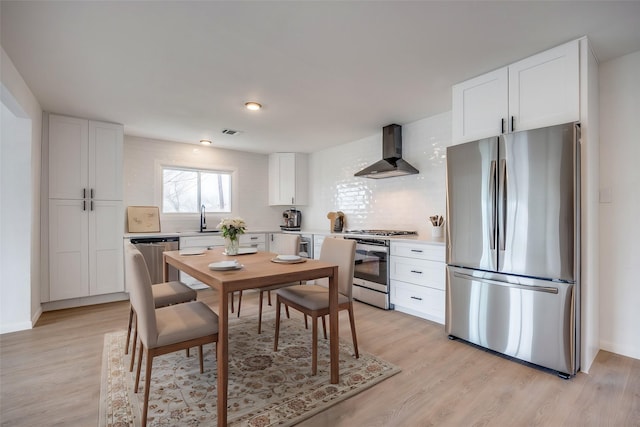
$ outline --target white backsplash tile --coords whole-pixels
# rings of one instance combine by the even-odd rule
[[[321,230],[329,229],[329,221],[325,215],[331,211],[343,211],[346,217],[346,229],[381,228],[416,230],[421,234],[430,235],[431,227],[427,217],[438,214],[444,216],[446,207],[445,190],[446,147],[451,145],[451,112],[442,114],[403,125],[403,158],[419,170],[420,174],[383,179],[354,178],[354,173],[381,159],[382,145],[382,133],[315,153],[310,155],[310,174],[311,204],[302,208],[305,228]]]

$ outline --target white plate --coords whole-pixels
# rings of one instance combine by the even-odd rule
[[[279,263],[288,264],[302,263],[307,261],[307,259],[305,258],[299,258],[296,260],[290,260],[292,261],[286,260],[282,260],[277,258],[277,257],[271,259],[271,262]]]
[[[238,253],[236,255],[254,254],[258,252],[258,249],[254,247],[241,247],[238,249]],[[223,255],[228,255],[225,250],[224,252],[223,250]],[[234,255],[229,255],[232,256],[236,256]]]
[[[186,248],[179,251],[179,255],[183,256],[196,255],[201,255],[205,253],[206,249],[204,248]]]
[[[229,270],[239,269],[243,267],[242,265],[237,263],[238,262],[234,260],[232,261],[224,261],[211,263],[208,265],[209,269],[214,270],[220,271]]]
[[[279,255],[276,257],[278,260],[285,261],[289,261],[289,262],[293,261],[297,261],[301,259],[301,257],[297,255]]]

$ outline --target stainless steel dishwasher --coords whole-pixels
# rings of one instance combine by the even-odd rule
[[[163,283],[163,252],[177,250],[179,249],[179,237],[145,237],[143,238],[131,238],[130,240],[142,254],[147,265],[151,279],[152,284]],[[168,281],[175,281],[179,280],[179,274],[178,270],[169,265],[169,276]]]

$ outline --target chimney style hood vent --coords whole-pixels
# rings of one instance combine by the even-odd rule
[[[391,124],[383,128],[383,159],[356,173],[354,176],[379,179],[407,175],[420,173],[419,171],[407,162],[402,159],[402,129],[400,125],[395,124]]]

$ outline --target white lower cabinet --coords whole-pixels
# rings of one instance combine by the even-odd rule
[[[122,247],[122,201],[102,201],[64,200],[50,199],[49,204],[49,227],[50,301],[99,295],[124,291]]]
[[[180,249],[190,248],[224,247],[226,239],[219,234],[213,234],[211,235],[204,235],[180,237]],[[266,233],[246,233],[239,236],[239,242],[241,247],[255,247],[260,251],[266,250]]]
[[[241,247],[254,247],[261,251],[266,251],[266,233],[246,233],[241,235],[239,241]]]
[[[443,324],[445,317],[445,249],[443,245],[417,242],[399,242],[391,241],[390,270],[390,298],[395,310],[400,311]]]

